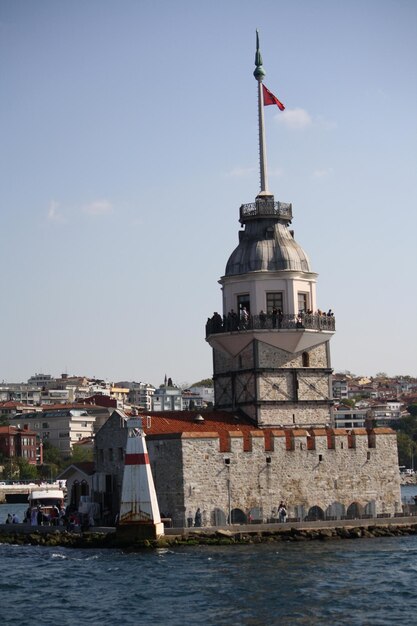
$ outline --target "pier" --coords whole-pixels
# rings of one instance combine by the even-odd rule
[[[65,527],[43,526],[32,526],[28,524],[0,524],[0,543],[12,543],[51,546],[60,546],[84,548],[118,548],[122,547],[131,549],[154,548],[166,546],[246,544],[283,541],[292,542],[319,540],[318,541],[383,537],[399,537],[409,535],[417,535],[417,514],[378,518],[325,521],[295,522],[263,524],[232,525],[217,527],[166,528],[164,535],[154,540],[133,540],[128,546],[125,541],[119,542],[115,527],[92,527],[85,531],[78,529],[74,531],[67,531]]]
[[[32,482],[28,483],[0,484],[0,504],[9,503],[26,503],[28,500],[28,496],[33,489],[41,487],[49,487],[53,485],[60,486],[59,483],[41,482]]]

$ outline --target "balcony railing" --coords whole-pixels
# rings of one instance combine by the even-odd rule
[[[272,217],[278,217],[290,221],[292,220],[292,203],[276,202],[271,198],[264,198],[262,199],[257,199],[255,203],[243,204],[240,208],[240,222],[253,218],[274,216]]]
[[[256,330],[271,330],[275,331],[286,330],[304,330],[329,331],[335,331],[335,319],[334,315],[318,314],[306,314],[302,313],[298,315],[286,314],[278,314],[276,315],[272,314],[256,315],[251,316],[247,319],[241,319],[237,316],[224,316],[223,318],[218,314],[213,315],[206,323],[206,337],[213,334],[233,332],[242,332]]]

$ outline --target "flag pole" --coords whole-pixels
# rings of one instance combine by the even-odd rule
[[[262,81],[265,75],[262,58],[259,47],[259,34],[257,29],[256,31],[256,44],[255,67],[254,76],[258,83],[258,114],[259,136],[260,177],[260,185],[261,187],[259,195],[270,195],[268,184],[266,147],[264,116],[264,107]]]

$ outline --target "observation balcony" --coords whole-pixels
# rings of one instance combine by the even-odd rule
[[[238,316],[222,318],[219,314],[215,315],[206,322],[206,338],[213,335],[228,333],[244,333],[248,331],[274,331],[278,332],[284,330],[300,331],[309,330],[323,332],[328,331],[333,333],[335,330],[335,319],[334,315],[320,314],[306,314],[302,313],[298,315],[286,314],[277,314],[251,315],[247,320],[239,319]]]
[[[287,222],[291,222],[292,218],[292,203],[276,202],[274,201],[273,197],[266,197],[264,198],[257,198],[255,202],[241,205],[240,210],[240,215],[239,220],[241,224],[245,223],[250,220],[265,217],[269,218],[272,217],[280,219]]]

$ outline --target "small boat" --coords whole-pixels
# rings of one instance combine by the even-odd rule
[[[53,486],[42,486],[37,488],[33,488],[30,492],[28,497],[30,512],[31,510],[31,521],[38,512],[41,512],[43,522],[49,523],[55,520],[58,521],[59,512],[65,507],[64,502],[64,490]]]

